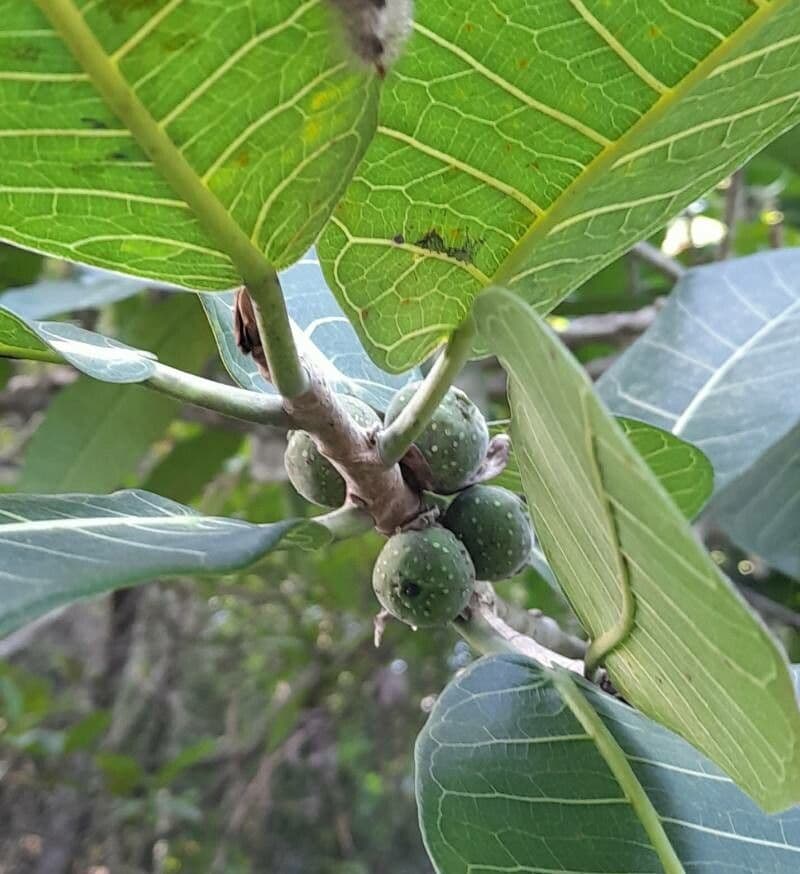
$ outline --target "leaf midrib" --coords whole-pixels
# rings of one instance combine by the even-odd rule
[[[109,528],[155,524],[167,527],[185,525],[189,524],[193,527],[199,527],[202,523],[207,522],[215,517],[205,517],[194,514],[179,515],[103,517],[85,517],[66,519],[50,519],[0,525],[0,539],[4,539],[9,534],[25,534],[42,530],[50,531],[65,530],[92,530],[100,528]],[[223,520],[227,522],[236,520]]]
[[[672,429],[673,434],[680,436],[690,422],[694,413],[707,397],[713,393],[715,387],[725,378],[736,363],[744,358],[751,349],[755,346],[777,326],[781,325],[792,313],[800,307],[800,297],[777,315],[767,321],[745,342],[732,353],[709,378],[698,391],[676,421]]]
[[[524,262],[539,240],[547,237],[561,219],[567,217],[572,202],[587,188],[591,188],[595,181],[609,171],[626,152],[629,142],[638,136],[642,128],[646,128],[666,115],[675,103],[679,102],[698,85],[705,81],[722,62],[762,27],[771,14],[775,14],[793,0],[775,0],[767,5],[759,4],[757,10],[732,34],[698,64],[695,68],[659,99],[618,139],[602,149],[576,178],[534,222],[508,254],[493,275],[490,284],[503,285],[512,285],[518,270],[524,266]]]
[[[578,686],[567,671],[550,669],[549,674],[554,687],[575,718],[594,741],[595,747],[608,766],[646,833],[667,874],[685,874],[685,870],[665,830],[659,815],[618,742],[598,714],[586,699]]]

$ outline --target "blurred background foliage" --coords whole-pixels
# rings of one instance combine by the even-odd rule
[[[367,874],[430,874],[417,826],[413,790],[413,741],[440,690],[472,655],[449,631],[415,634],[392,623],[379,650],[373,647],[371,568],[381,540],[371,535],[314,553],[276,553],[256,569],[234,578],[158,583],[66,609],[0,641],[0,873],[5,874],[184,872]],[[100,384],[64,368],[0,360],[0,491],[107,491],[136,485],[213,513],[260,522],[310,512],[285,481],[282,463],[284,435],[181,406],[141,387]],[[787,134],[652,238],[650,243],[688,266],[800,243],[800,128]],[[551,322],[595,379],[649,324],[673,281],[631,253],[576,290],[553,314]],[[200,307],[191,296],[150,289],[98,309],[71,312],[68,318],[154,352],[167,364],[226,380]],[[771,571],[760,558],[737,549],[703,516],[696,525],[714,557],[780,637],[794,661],[800,660],[800,592],[797,581]],[[34,289],[41,278],[68,278],[76,268],[5,246],[0,247],[0,289]],[[577,627],[564,601],[534,569],[498,587],[506,598],[523,607],[542,609],[572,631]],[[461,384],[497,420],[506,416],[503,374],[492,361],[472,363]]]

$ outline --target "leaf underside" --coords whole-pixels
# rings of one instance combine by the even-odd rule
[[[310,520],[291,519],[271,524],[255,525],[239,520],[201,516],[181,504],[144,491],[125,491],[106,496],[82,495],[40,496],[10,495],[0,497],[0,546],[4,560],[0,569],[0,635],[4,635],[56,607],[97,594],[166,576],[200,574],[221,574],[247,567],[272,549],[294,545],[317,548],[330,539],[327,530]]]
[[[786,249],[692,269],[677,285],[652,325],[598,381],[598,392],[613,412],[642,419],[692,442],[708,455],[714,467],[717,488],[722,489],[800,422],[800,393],[796,390],[800,367],[800,249]]]
[[[635,707],[685,737],[713,760],[767,810],[777,810],[800,801],[800,716],[784,656],[761,623],[754,617],[693,536],[683,517],[594,395],[586,375],[535,313],[510,292],[494,289],[478,298],[477,315],[486,344],[497,354],[509,376],[514,443],[539,542],[571,604],[593,640],[615,625],[621,612],[624,580],[620,579],[616,554],[619,546],[635,601],[635,623],[629,635],[605,660],[615,684]],[[599,495],[591,469],[595,461],[602,474],[603,493]],[[608,506],[614,521],[614,537],[604,521]],[[585,423],[582,408],[589,411],[590,423]],[[590,456],[587,428],[592,435]]]
[[[119,0],[100,0],[82,5],[86,22],[134,90],[197,173],[271,262],[280,268],[301,257],[318,234],[368,142],[376,122],[377,87],[374,75],[356,69],[332,34],[328,9],[317,0],[246,0],[232,5],[228,0],[151,0],[121,5]],[[57,256],[201,290],[222,290],[239,282],[227,256],[212,243],[190,211],[160,175],[129,132],[114,117],[33,0],[0,0],[0,238]]]
[[[664,430],[636,419],[617,417],[618,424],[684,515],[690,519],[698,513],[710,496],[713,489],[714,471],[709,461],[699,449]],[[518,465],[513,450],[509,462],[501,475],[493,480],[493,484],[501,486],[521,494],[524,490]],[[506,433],[511,422],[494,423],[490,429],[491,433]]]
[[[800,249],[786,249],[693,269],[678,284],[653,324],[600,379],[597,390],[614,413],[633,415],[685,437],[702,448],[714,465],[717,489],[708,511],[722,529],[739,545],[751,550],[773,566],[800,577],[800,472],[798,446],[800,430],[800,394],[796,389],[800,366]]]
[[[326,276],[374,360],[389,371],[400,371],[424,359],[463,318],[476,294],[489,283],[504,284],[544,313],[595,272],[647,236],[800,118],[797,83],[800,72],[800,5],[789,0],[761,3],[739,0],[610,3],[605,0],[562,0],[545,4],[515,0],[417,3],[415,31],[406,54],[389,77],[382,97],[379,130],[318,246]]]
[[[426,845],[439,874],[459,874],[568,871],[574,874],[655,874],[664,870],[637,810],[629,801],[631,786],[620,782],[591,734],[580,724],[546,671],[525,658],[506,656],[481,659],[453,681],[439,698],[418,741],[416,751],[416,775],[420,820]],[[800,820],[797,808],[780,816],[766,816],[715,766],[686,743],[633,710],[575,678],[579,691],[596,713],[598,727],[609,731],[653,806],[670,845],[687,871],[705,874],[735,871],[750,874],[794,874],[800,852]]]

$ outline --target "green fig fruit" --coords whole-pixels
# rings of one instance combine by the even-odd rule
[[[472,559],[478,580],[495,581],[509,578],[519,571],[528,559],[532,546],[532,530],[526,509],[518,496],[506,489],[485,485],[474,485],[459,494],[451,503],[442,520],[442,524],[456,535],[465,546]]]
[[[475,584],[475,571],[471,560],[465,548],[453,534],[440,526],[436,525],[422,530],[399,533],[389,539],[377,559],[373,574],[373,588],[382,606],[394,616],[415,628],[420,627],[444,625],[458,616],[467,605]]]
[[[415,442],[428,464],[432,473],[431,490],[445,494],[452,493],[465,485],[476,472],[486,454],[489,442],[489,433],[485,419],[475,404],[459,389],[451,387],[425,429]],[[392,400],[386,413],[386,425],[390,424],[407,405],[420,383],[415,383],[402,388]]]

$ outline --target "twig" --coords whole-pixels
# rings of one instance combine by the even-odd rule
[[[387,466],[394,464],[401,459],[425,427],[440,404],[461,369],[469,357],[476,328],[473,317],[469,314],[463,323],[453,332],[443,352],[400,415],[377,436],[380,455]]]
[[[634,311],[626,312],[614,312],[596,315],[587,315],[571,319],[564,329],[559,332],[559,336],[568,348],[573,349],[588,343],[612,343],[620,346],[627,345],[648,329],[653,323],[660,310],[659,305],[650,305]]]
[[[584,368],[592,381],[597,381],[617,361],[619,356],[615,354],[613,355],[603,356],[591,359],[584,364]]]
[[[741,208],[741,199],[743,191],[743,170],[739,169],[731,175],[725,199],[725,213],[724,218],[726,229],[723,237],[719,244],[716,256],[716,260],[725,260],[731,255],[736,235],[738,218]]]
[[[27,624],[23,627],[0,640],[0,659],[8,659],[24,649],[31,643],[48,627],[60,618],[69,607],[59,607]]]
[[[659,271],[668,278],[674,281],[681,279],[687,273],[686,268],[675,259],[666,255],[658,248],[647,242],[641,242],[633,246],[632,253],[642,261]]]
[[[309,391],[298,397],[285,400],[285,409],[295,422],[312,434],[323,455],[328,458],[346,481],[349,501],[360,505],[371,514],[379,531],[389,534],[416,518],[422,508],[421,496],[412,490],[403,478],[399,465],[385,466],[378,451],[375,432],[365,430],[354,422],[320,374],[312,373]]]
[[[776,211],[777,214],[774,220],[769,222],[768,229],[768,234],[769,244],[771,248],[776,249],[782,248],[785,243],[785,231],[784,218],[781,212]]]
[[[459,618],[454,623],[455,629],[474,649],[483,654],[500,653],[509,653],[523,655],[546,667],[559,666],[583,676],[584,664],[582,660],[568,658],[538,643],[534,639],[515,630],[505,622],[496,614],[491,606],[479,599],[473,599],[469,612],[469,619]]]
[[[166,181],[188,206],[213,243],[228,256],[256,302],[256,313],[273,382],[283,396],[289,397],[300,395],[307,387],[307,378],[300,362],[276,271],[233,218],[228,210],[198,175],[161,125],[156,121],[109,57],[71,0],[35,0],[67,45],[111,110],[126,126]]]
[[[509,603],[496,596],[494,607],[495,615],[516,632],[531,638],[537,643],[550,650],[571,659],[583,659],[586,652],[586,642],[564,631],[553,618],[546,615],[539,610],[526,610]]]
[[[335,540],[342,540],[351,538],[367,532],[373,528],[374,523],[370,514],[362,508],[352,505],[345,506],[326,514],[314,517],[313,521],[326,527]]]
[[[158,391],[180,400],[242,420],[284,428],[288,428],[293,424],[279,397],[233,387],[178,370],[154,361],[154,372],[145,384]]]

